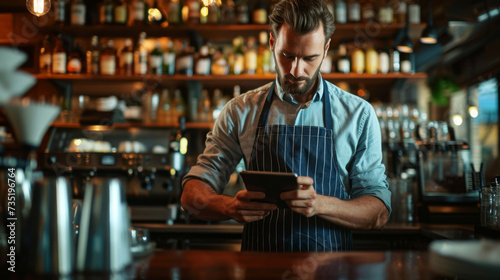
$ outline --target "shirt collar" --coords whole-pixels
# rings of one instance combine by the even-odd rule
[[[288,94],[283,90],[279,83],[279,82],[277,75],[275,81],[276,87],[276,89],[275,94],[283,101],[288,101],[297,104],[297,102]],[[322,74],[318,74],[317,81],[319,86],[318,87],[316,92],[313,97],[312,102],[316,102],[322,100],[323,94],[324,94],[323,79],[321,75]]]

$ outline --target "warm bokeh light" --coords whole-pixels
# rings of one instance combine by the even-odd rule
[[[51,1],[49,0],[26,0],[26,6],[29,12],[38,17],[44,15],[48,13],[51,7]]]
[[[205,5],[205,7],[202,7],[200,11],[201,16],[203,17],[207,17],[208,15],[208,9]]]
[[[150,22],[159,21],[162,19],[162,15],[160,11],[156,8],[152,8],[148,10],[148,18]]]
[[[471,106],[468,111],[470,116],[473,118],[477,118],[479,114],[478,108],[475,106]]]
[[[463,120],[462,116],[457,114],[458,115],[454,115],[453,118],[453,122],[456,126],[460,126],[463,122]]]
[[[184,137],[180,139],[180,153],[182,154],[186,154],[187,152],[188,146],[188,142],[187,138]]]

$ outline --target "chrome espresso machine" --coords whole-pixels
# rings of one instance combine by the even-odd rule
[[[177,217],[181,192],[181,180],[186,167],[187,140],[181,136],[180,128],[153,127],[134,127],[128,124],[122,125],[118,124],[112,127],[101,126],[55,127],[51,130],[43,153],[39,161],[44,172],[50,172],[67,177],[72,184],[74,198],[79,199],[83,198],[85,186],[93,177],[109,177],[118,178],[126,191],[127,203],[131,210],[131,222],[156,222],[172,224]]]
[[[477,223],[479,218],[479,191],[484,182],[484,171],[483,164],[477,169],[472,162],[471,151],[469,145],[463,141],[456,140],[453,129],[443,122],[429,122],[429,137],[417,140],[418,151],[419,179],[419,194],[420,198],[419,213],[420,220],[426,222],[451,223]]]

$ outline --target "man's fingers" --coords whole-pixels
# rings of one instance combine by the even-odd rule
[[[280,198],[283,200],[305,200],[312,199],[316,198],[316,193],[312,187],[310,187],[304,190],[292,191],[284,192],[280,194]]]
[[[297,179],[297,183],[300,185],[305,185],[310,186],[308,185],[313,185],[314,181],[311,177],[302,176],[298,176]]]
[[[253,199],[261,199],[265,198],[265,193],[261,192],[253,191],[239,191],[236,196],[240,199],[250,200]]]

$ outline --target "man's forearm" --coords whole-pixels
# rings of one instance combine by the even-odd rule
[[[181,199],[181,204],[184,209],[197,218],[204,220],[226,220],[230,218],[224,214],[224,205],[226,205],[231,198],[227,196],[218,194],[206,183],[197,179],[191,179],[185,183]]]
[[[352,200],[343,200],[333,197],[319,195],[318,200],[318,216],[331,222],[347,228],[368,230],[371,229],[380,229],[386,224],[388,217],[388,211],[385,205],[376,197],[366,195]]]

